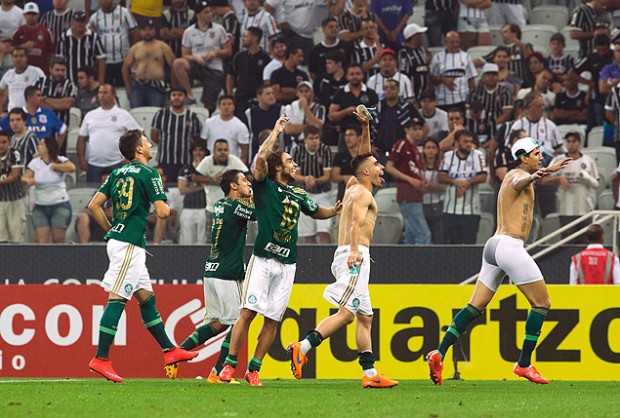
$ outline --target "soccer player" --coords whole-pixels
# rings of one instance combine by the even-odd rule
[[[174,346],[165,331],[163,322],[157,309],[151,282],[145,263],[145,228],[151,202],[159,219],[166,219],[171,212],[166,202],[167,198],[158,172],[146,164],[152,158],[151,145],[140,130],[130,130],[119,139],[119,149],[125,158],[132,162],[113,171],[99,189],[88,206],[96,221],[107,233],[105,237],[110,264],[101,285],[109,293],[108,302],[101,318],[98,349],[96,355],[89,364],[90,370],[99,373],[107,379],[119,383],[124,380],[112,369],[112,362],[108,359],[110,347],[115,336],[120,318],[127,302],[134,294],[139,304],[142,319],[145,326],[163,349],[165,365],[189,360],[198,356],[199,352],[191,353]],[[113,200],[113,220],[111,225],[102,207],[108,198]]]
[[[360,364],[363,370],[362,387],[383,388],[396,386],[399,382],[380,375],[374,367],[375,358],[372,351],[371,332],[373,313],[368,287],[370,272],[370,262],[369,247],[377,216],[377,205],[371,191],[383,184],[383,167],[372,154],[370,141],[369,118],[366,112],[353,112],[362,125],[362,139],[358,155],[351,162],[353,176],[348,182],[344,197],[341,220],[339,226],[338,243],[331,269],[337,281],[326,287],[323,295],[326,300],[338,307],[338,311],[324,320],[300,342],[293,342],[287,347],[291,357],[291,368],[294,376],[300,380],[302,376],[302,367],[308,362],[307,353],[341,328],[351,323],[357,316],[356,333],[356,340]]]
[[[251,183],[241,170],[231,169],[223,173],[220,185],[225,197],[217,201],[214,206],[211,236],[211,248],[204,272],[204,289],[206,312],[204,325],[199,327],[179,345],[182,349],[191,350],[224,331],[234,324],[239,314],[239,306],[241,302],[241,288],[245,273],[245,265],[243,256],[246,240],[248,220],[256,220],[254,205],[250,202],[252,195]],[[221,383],[219,373],[228,354],[232,332],[232,328],[222,344],[220,355],[208,378],[208,383]],[[173,380],[177,375],[177,364],[166,366],[166,374]]]
[[[506,273],[525,296],[532,307],[526,320],[525,329],[525,337],[520,356],[513,369],[514,374],[540,384],[547,384],[548,380],[542,376],[531,363],[531,355],[534,349],[550,307],[549,295],[541,271],[531,256],[525,251],[524,243],[529,234],[533,219],[534,197],[534,182],[564,168],[572,158],[565,158],[546,168],[541,168],[543,158],[539,144],[532,138],[526,137],[518,140],[511,147],[512,154],[516,161],[517,167],[506,174],[499,191],[497,206],[497,221],[498,225],[495,235],[486,242],[483,251],[483,259],[479,277],[469,303],[453,319],[438,348],[428,353],[426,358],[430,368],[430,377],[434,384],[442,385],[443,359],[448,348],[457,341],[469,323],[484,313],[484,309],[492,299]]]
[[[251,386],[262,386],[259,376],[262,360],[272,344],[276,334],[277,325],[282,319],[291,294],[296,267],[297,253],[298,222],[301,211],[316,219],[325,219],[335,216],[341,209],[340,201],[330,208],[319,206],[308,197],[305,190],[298,187],[290,186],[295,180],[297,166],[289,154],[280,150],[275,150],[278,136],[289,119],[285,115],[279,117],[270,135],[261,146],[258,153],[252,186],[258,222],[258,233],[244,283],[240,315],[233,328],[229,355],[226,357],[224,369],[220,372],[220,379],[226,383],[231,381],[240,348],[247,338],[249,326],[258,313],[264,316],[264,321],[253,357],[249,361],[245,379]]]

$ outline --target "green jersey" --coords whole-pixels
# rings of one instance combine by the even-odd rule
[[[258,223],[258,234],[254,246],[253,254],[267,258],[273,258],[285,264],[294,264],[297,260],[298,222],[301,210],[305,215],[311,215],[317,211],[319,206],[308,197],[304,189],[277,183],[267,177],[262,181],[252,180]]]
[[[111,198],[113,206],[113,212],[112,227],[105,236],[105,240],[112,239],[133,244],[144,248],[146,244],[146,239],[145,235],[147,218],[149,213],[150,204],[158,200],[166,201],[167,199],[159,173],[153,168],[137,161],[132,162],[113,171],[99,189],[100,192]]]
[[[257,220],[254,206],[240,199],[223,198],[216,202],[214,206],[211,239],[212,244],[210,254],[205,266],[204,278],[208,277],[226,280],[243,280],[245,274],[244,251],[246,240],[248,220]]]

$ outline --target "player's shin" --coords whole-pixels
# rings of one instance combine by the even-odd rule
[[[171,349],[175,347],[167,335],[164,326],[163,321],[155,305],[156,302],[154,293],[148,299],[140,303],[140,310],[142,319],[144,324],[147,329],[157,341],[164,351]]]
[[[100,322],[99,342],[96,356],[102,359],[108,359],[110,347],[114,339],[121,316],[125,308],[126,303],[126,299],[109,299],[107,304],[103,312]]]
[[[473,321],[476,318],[482,314],[477,308],[470,304],[466,304],[468,305],[462,309],[455,315],[438,348],[441,358],[443,359],[448,348],[454,344],[466,329],[467,325]]]
[[[218,376],[224,366],[224,363],[228,355],[230,346],[230,342],[232,335],[232,327],[227,334],[222,344],[219,356],[214,367]]]
[[[544,321],[548,315],[549,309],[542,307],[532,307],[526,320],[525,329],[525,336],[521,353],[517,363],[521,367],[528,367],[531,363],[531,355],[537,343],[542,327]]]
[[[180,347],[185,350],[190,350],[198,346],[204,344],[208,340],[214,336],[217,335],[210,324],[204,324],[199,327],[189,336],[183,341]]]

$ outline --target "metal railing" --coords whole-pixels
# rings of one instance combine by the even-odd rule
[[[613,251],[617,253],[617,234],[620,215],[620,211],[608,210],[596,210],[588,213],[534,242],[525,247],[525,251],[529,251],[542,245],[583,222],[594,218],[591,223],[603,224],[608,221],[613,219],[613,224],[612,245]],[[533,254],[532,257],[535,260],[553,251],[563,245],[584,234],[588,227],[586,226],[566,237]],[[460,283],[461,285],[470,284],[478,280],[479,272]]]

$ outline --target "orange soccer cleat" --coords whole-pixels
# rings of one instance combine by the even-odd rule
[[[233,366],[229,364],[226,364],[219,374],[219,377],[222,383],[229,383],[234,380],[232,376],[235,370]]]
[[[224,382],[220,377],[220,376],[216,374],[215,369],[213,369],[210,373],[207,379],[207,382],[211,384],[239,384],[239,382],[233,378],[228,382]]]
[[[166,376],[172,380],[175,380],[177,375],[179,366],[178,363],[173,363],[169,364],[165,364],[164,368]]]
[[[112,361],[108,360],[101,359],[95,356],[89,363],[89,367],[92,372],[95,372],[100,374],[108,380],[112,381],[116,383],[120,383],[124,380],[116,373],[112,367]]]
[[[296,379],[302,379],[302,370],[303,366],[307,363],[308,359],[306,355],[301,352],[301,342],[293,342],[288,345],[287,350],[291,357],[291,370],[293,374]]]
[[[435,385],[442,385],[442,379],[443,363],[438,350],[433,350],[426,355],[426,359],[429,366],[430,372],[430,377]]]
[[[259,376],[258,371],[254,371],[250,372],[251,371],[246,371],[245,377],[244,377],[246,381],[251,385],[249,386],[262,386],[262,382],[260,380]]]
[[[524,377],[532,382],[540,384],[547,384],[550,382],[546,378],[541,375],[533,365],[526,367],[521,367],[516,362],[513,368],[513,372],[516,376],[520,377]]]
[[[193,359],[199,355],[199,352],[192,352],[186,351],[178,347],[176,347],[164,353],[164,361],[165,365],[170,365],[174,363],[184,362]]]
[[[362,388],[390,388],[395,386],[399,384],[398,381],[387,378],[380,374],[378,374],[372,377],[368,377],[364,375],[362,381]]]

